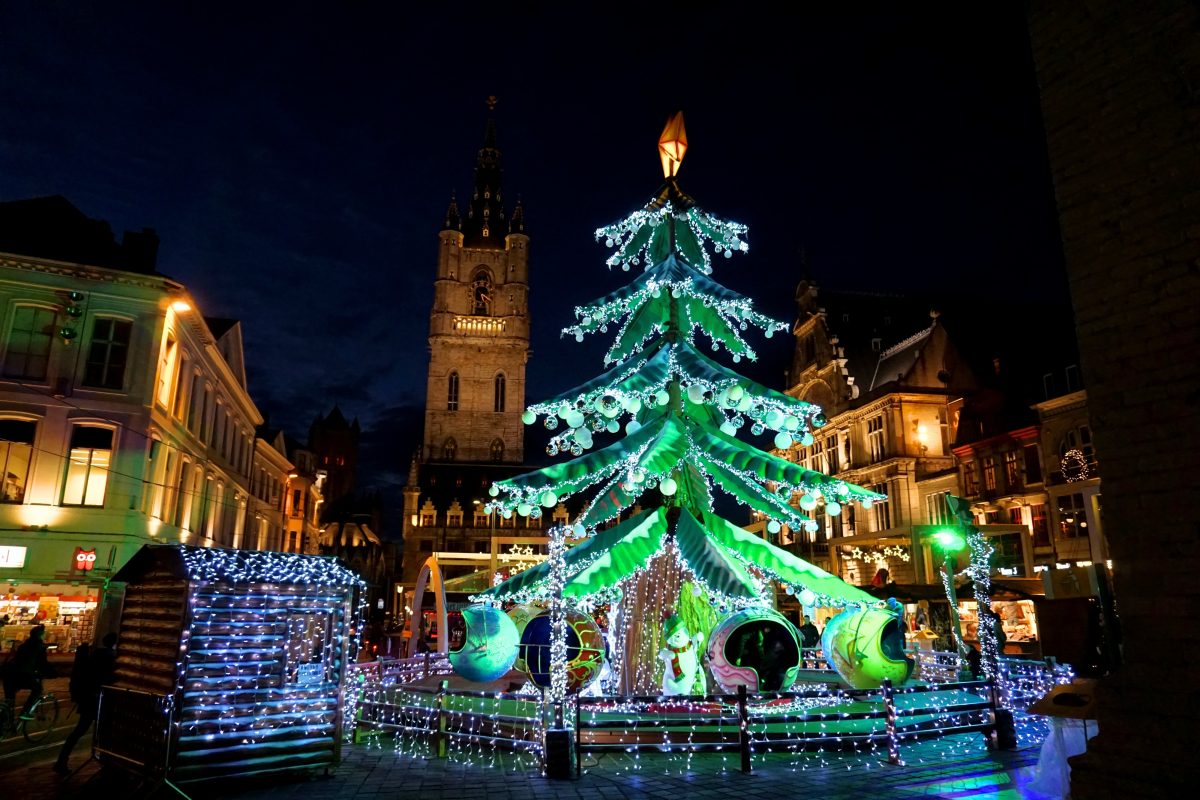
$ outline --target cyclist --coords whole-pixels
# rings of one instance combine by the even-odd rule
[[[29,695],[21,712],[20,719],[28,720],[32,718],[30,711],[33,705],[42,694],[42,678],[57,676],[48,659],[48,651],[44,641],[45,625],[37,625],[32,628],[29,638],[19,646],[10,661],[6,663],[3,678],[5,699],[9,701],[10,705],[14,703],[17,691],[21,689],[30,689]]]

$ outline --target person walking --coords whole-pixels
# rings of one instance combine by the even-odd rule
[[[40,624],[33,627],[28,638],[17,648],[11,661],[5,665],[3,680],[5,698],[11,704],[15,701],[16,693],[21,689],[29,689],[29,695],[21,711],[20,718],[26,720],[32,719],[30,712],[33,705],[42,694],[42,679],[46,677],[56,677],[57,673],[49,663],[47,647],[44,642],[45,626]]]
[[[56,773],[64,776],[69,774],[68,760],[71,752],[97,718],[101,688],[112,681],[115,668],[115,647],[117,640],[117,634],[111,631],[103,638],[101,647],[91,650],[86,657],[86,667],[77,680],[72,681],[71,690],[72,698],[77,705],[79,718],[77,725],[65,739],[53,768]]]

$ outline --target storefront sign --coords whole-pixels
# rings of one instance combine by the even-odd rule
[[[76,546],[73,560],[75,569],[83,571],[91,571],[94,567],[95,562],[97,557],[95,548],[87,550]]]
[[[23,568],[25,563],[27,548],[22,546],[0,546],[0,568]]]

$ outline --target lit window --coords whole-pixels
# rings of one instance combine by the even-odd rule
[[[0,502],[9,503],[21,503],[24,499],[31,462],[36,425],[34,422],[9,419],[1,419],[0,424],[0,469],[3,476],[3,485],[0,494]]]
[[[112,458],[113,433],[112,429],[78,425],[72,432],[67,472],[62,501],[63,505],[103,506],[109,470]]]
[[[157,392],[157,401],[163,408],[170,408],[171,395],[178,361],[178,344],[174,336],[168,332],[159,366],[159,380]],[[95,338],[93,338],[93,348],[95,345]]]
[[[868,442],[870,451],[870,456],[872,463],[882,460],[886,454],[886,445],[884,423],[884,416],[881,414],[867,419]]]
[[[987,491],[995,491],[997,487],[996,478],[996,467],[994,457],[990,456],[985,456],[982,462],[983,466],[984,486]]]
[[[459,376],[457,372],[450,372],[448,379],[447,404],[447,410],[452,411],[457,411],[459,407]]]
[[[46,378],[50,351],[54,333],[55,312],[49,309],[25,306],[15,308],[4,360],[4,375],[8,377],[42,380]]]
[[[118,390],[123,388],[125,370],[132,326],[131,322],[107,318],[98,318],[94,321],[92,334],[82,383],[86,386]],[[168,342],[160,369],[165,368],[170,358],[170,369],[174,368],[176,353],[175,343],[172,337]],[[167,400],[162,398],[165,391],[169,397],[171,375],[160,375],[158,394],[160,404],[166,405]]]
[[[443,458],[447,461],[452,461],[456,458],[457,446],[456,441],[452,437],[446,439],[443,445]]]

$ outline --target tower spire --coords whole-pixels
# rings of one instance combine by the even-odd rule
[[[501,178],[501,153],[497,145],[495,120],[492,116],[498,101],[494,95],[487,98],[489,114],[486,126],[483,146],[478,152],[475,170],[475,183],[467,212],[467,218],[463,221],[464,245],[468,247],[503,248],[505,235],[509,232],[502,199]]]

